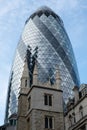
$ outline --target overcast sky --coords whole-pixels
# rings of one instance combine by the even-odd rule
[[[79,73],[80,77],[81,83],[87,83],[87,0],[43,0],[43,3],[42,0],[0,0],[0,125],[2,125],[4,120],[5,107],[6,101],[6,97],[8,85],[9,77],[13,59],[15,52],[16,47],[20,38],[21,34],[23,30],[26,19],[30,16],[30,14],[36,10],[37,10],[37,8],[43,5],[45,5],[49,7],[57,13],[62,19],[64,23],[65,27],[66,30],[69,36],[70,40],[72,44],[76,59]]]

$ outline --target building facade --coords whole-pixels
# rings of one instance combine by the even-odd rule
[[[25,62],[24,70],[23,73],[21,81],[21,87],[20,94],[18,100],[18,111],[17,126],[17,130],[46,130],[44,129],[49,130],[47,129],[52,130],[52,129],[59,130],[64,130],[64,121],[63,104],[63,92],[60,87],[61,81],[58,70],[56,72],[56,82],[52,87],[50,80],[49,80],[47,84],[42,84],[42,83],[38,81],[38,74],[37,65],[35,65],[33,76],[33,82],[31,87],[30,88],[28,83],[26,86],[26,82],[29,78],[28,74],[26,73],[27,67],[27,62]]]
[[[62,83],[61,82],[61,87],[63,91],[63,96],[66,102],[69,96],[72,96],[72,87],[75,85],[79,86],[79,79],[77,67],[75,59],[70,41],[66,32],[64,26],[63,22],[59,16],[55,14],[52,10],[47,7],[42,7],[32,14],[26,22],[25,25],[22,35],[16,50],[16,53],[14,61],[11,72],[8,89],[7,102],[6,106],[5,123],[7,122],[10,115],[17,112],[18,106],[18,97],[21,85],[21,78],[23,73],[25,57],[27,57],[28,65],[29,70],[28,71],[30,77],[29,82],[30,87],[31,87],[33,82],[33,78],[32,78],[35,62],[37,59],[38,69],[38,80],[43,84],[48,82],[50,76],[50,79],[51,85],[54,85],[56,80],[55,79],[56,70],[57,66],[60,72]]]
[[[65,115],[65,130],[87,130],[87,84],[83,84],[83,86],[82,84],[79,91],[77,87],[74,87],[74,95],[75,93],[74,99],[70,99],[67,105],[67,111]]]

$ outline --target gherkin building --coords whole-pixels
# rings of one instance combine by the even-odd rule
[[[64,101],[67,102],[68,97],[73,95],[72,94],[72,89],[74,85],[80,86],[78,85],[80,84],[79,77],[77,67],[73,51],[69,38],[64,27],[63,21],[62,21],[60,17],[49,8],[47,7],[41,7],[29,17],[25,23],[24,29],[17,47],[14,61],[13,63],[11,72],[10,77],[8,89],[7,99],[6,108],[5,118],[5,122],[7,122],[10,115],[17,112],[18,98],[19,93],[21,85],[21,79],[24,67],[24,62],[26,57],[27,57],[30,79],[30,88],[32,84],[32,77],[34,65],[36,60],[37,60],[38,68],[38,80],[43,83],[44,83],[48,82],[49,78],[50,75],[50,81],[52,86],[55,82],[55,75],[56,67],[60,68],[59,69],[60,74],[62,82],[61,83],[61,87],[63,91],[63,93]]]

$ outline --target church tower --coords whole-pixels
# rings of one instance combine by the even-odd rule
[[[25,60],[24,68],[21,80],[21,87],[19,96],[18,101],[18,111],[17,126],[17,130],[23,130],[21,129],[26,130],[27,130],[26,117],[27,108],[28,102],[27,97],[30,87],[29,89],[30,85],[29,83],[30,83],[29,79],[30,80],[29,76],[29,72],[27,58]]]
[[[28,73],[25,71],[28,69],[27,64],[27,62],[25,62],[25,65],[23,74],[21,80],[21,89],[20,94],[18,100],[18,117],[17,130],[46,130],[44,129],[49,130],[47,129],[52,130],[52,129],[59,130],[64,130],[64,126],[63,111],[63,101],[62,95],[63,97],[63,91],[62,91],[60,86],[58,85],[61,85],[61,80],[60,76],[57,69],[56,73],[56,77],[55,75],[56,82],[53,86],[52,84],[51,86],[50,79],[47,84],[43,84],[39,82],[38,81],[38,63],[36,62],[34,67],[33,76],[33,83],[31,87],[25,85],[26,83],[26,79],[28,82],[29,78]],[[27,85],[29,85],[28,83]]]

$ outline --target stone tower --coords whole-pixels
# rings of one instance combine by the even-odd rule
[[[38,70],[37,63],[35,63],[35,65],[33,73],[33,85],[30,87],[25,85],[26,81],[26,77],[28,77],[27,71],[26,73],[24,72],[28,69],[27,64],[27,62],[25,62],[23,76],[22,74],[21,85],[22,85],[21,88],[20,94],[18,100],[18,117],[17,130],[49,130],[47,129],[52,130],[52,129],[59,130],[64,130],[64,126],[63,111],[63,106],[62,95],[63,93],[59,85],[61,84],[61,79],[58,74],[58,69],[56,73],[55,79],[57,79],[55,84],[53,85],[52,86],[49,79],[49,82],[44,84],[38,82]],[[48,78],[50,79],[50,77]]]

